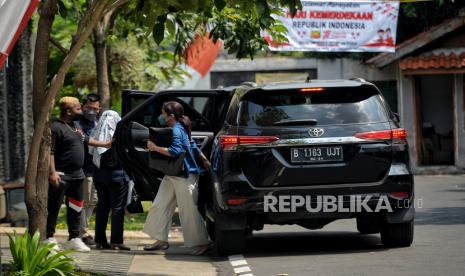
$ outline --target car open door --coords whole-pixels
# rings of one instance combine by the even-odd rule
[[[123,118],[126,114],[135,109],[143,103],[152,96],[153,96],[157,93],[156,92],[150,91],[128,90],[123,90],[122,95],[122,112],[121,117]]]
[[[146,148],[146,142],[149,138],[149,127],[166,127],[166,124],[161,114],[161,108],[164,102],[173,100],[182,104],[186,114],[192,120],[192,136],[204,153],[208,156],[210,150],[214,135],[219,129],[219,120],[223,115],[227,98],[225,91],[212,90],[182,91],[168,90],[170,91],[161,91],[154,94],[141,91],[125,91],[123,95],[123,101],[122,105],[124,117],[117,127],[114,144],[119,158],[127,172],[135,183],[135,188],[142,200],[153,200],[158,190],[159,184],[164,175],[162,172],[149,168],[148,163],[149,154]]]

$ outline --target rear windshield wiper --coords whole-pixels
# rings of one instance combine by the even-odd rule
[[[274,126],[288,126],[307,125],[315,125],[319,122],[315,119],[298,119],[294,120],[284,120],[278,121],[273,123]]]

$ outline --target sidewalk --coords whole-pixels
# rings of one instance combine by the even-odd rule
[[[88,272],[100,273],[106,275],[116,276],[125,275],[133,276],[152,275],[201,275],[212,276],[217,275],[215,267],[211,263],[209,258],[204,256],[194,256],[190,255],[191,249],[183,247],[183,242],[182,231],[179,226],[170,230],[170,247],[167,251],[146,252],[142,250],[143,245],[153,242],[147,235],[139,231],[125,231],[125,242],[131,249],[131,251],[93,250],[89,253],[77,253],[73,254],[78,261],[77,266],[82,270]],[[6,233],[13,233],[14,230],[18,233],[24,233],[25,228],[4,227],[0,227],[0,242],[2,254],[2,263],[6,263],[11,260]],[[61,242],[65,242],[67,237],[67,230],[58,230],[55,236]]]

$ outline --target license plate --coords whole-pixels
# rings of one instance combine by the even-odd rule
[[[296,163],[305,163],[328,162],[339,162],[343,160],[343,151],[341,146],[336,146],[332,147],[320,147],[298,148],[291,148],[291,162]]]

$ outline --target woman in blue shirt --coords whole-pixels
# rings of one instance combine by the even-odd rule
[[[200,151],[191,138],[191,123],[188,117],[184,115],[184,110],[182,105],[174,101],[165,102],[162,108],[162,115],[168,126],[173,128],[173,143],[168,147],[159,147],[149,140],[147,143],[148,150],[158,152],[166,156],[176,157],[185,152],[184,163],[184,171],[183,176],[164,176],[155,199],[147,217],[144,228],[144,232],[156,240],[155,243],[145,246],[144,250],[150,251],[159,250],[165,250],[169,248],[168,236],[171,225],[172,219],[176,206],[178,206],[180,221],[183,228],[184,244],[188,247],[194,247],[193,255],[202,255],[209,249],[209,241],[205,223],[199,212],[196,204],[197,200],[197,192],[200,169],[196,162],[196,157],[200,158],[203,162],[206,169],[210,169],[210,164],[208,160]]]

